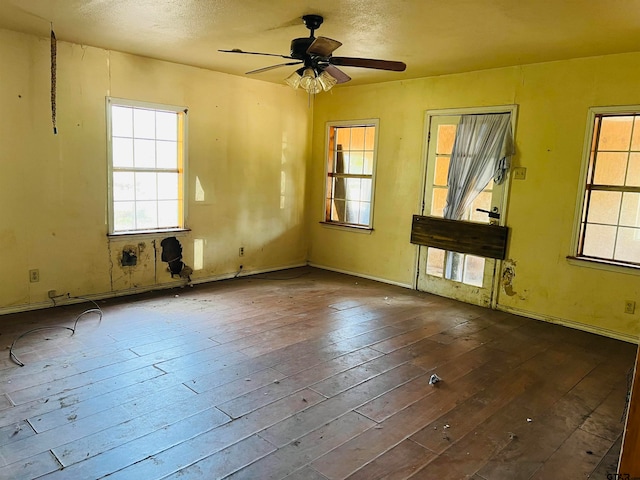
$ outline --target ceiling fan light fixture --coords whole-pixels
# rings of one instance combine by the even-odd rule
[[[300,81],[300,87],[309,92],[311,87],[312,89],[316,82],[316,74],[313,68],[307,66],[303,72]]]
[[[320,85],[324,91],[328,91],[337,84],[337,79],[335,78],[327,72],[323,70],[318,77],[317,81]]]
[[[301,76],[298,72],[299,71],[294,71],[290,76],[285,79],[285,83],[286,83],[294,89],[296,89],[300,86]]]

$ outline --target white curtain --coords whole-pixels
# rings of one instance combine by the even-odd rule
[[[488,114],[486,115],[463,115],[457,129],[451,157],[448,175],[448,191],[444,213],[444,218],[460,220],[478,195],[488,184],[492,177],[497,184],[502,182],[509,166],[509,158],[513,153],[513,147],[510,114]]]

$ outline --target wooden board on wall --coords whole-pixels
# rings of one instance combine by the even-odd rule
[[[429,246],[451,251],[470,254],[489,258],[504,259],[506,255],[506,250],[508,235],[508,227],[464,221],[458,221],[435,217],[414,215],[412,224],[411,243]]]

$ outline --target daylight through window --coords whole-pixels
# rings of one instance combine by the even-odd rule
[[[595,113],[594,118],[588,160],[588,165],[577,255],[582,258],[601,260],[624,264],[640,265],[640,112],[619,114],[615,113]]]
[[[122,233],[171,230],[184,228],[184,186],[186,110],[182,107],[160,106],[110,98],[107,103],[109,129],[111,192],[110,234]]]
[[[372,224],[372,213],[377,125],[377,120],[365,123],[351,124],[330,124],[328,132],[328,161],[326,187],[325,221],[344,225],[371,228]]]

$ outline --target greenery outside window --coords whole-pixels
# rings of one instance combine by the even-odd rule
[[[107,102],[107,118],[109,173],[109,234],[121,234],[180,230],[185,228],[185,185],[187,108],[154,104],[108,97]]]
[[[328,124],[327,164],[325,194],[325,215],[324,219],[326,223],[370,229],[373,223],[373,206],[378,120],[368,120],[355,122],[333,122]]]

